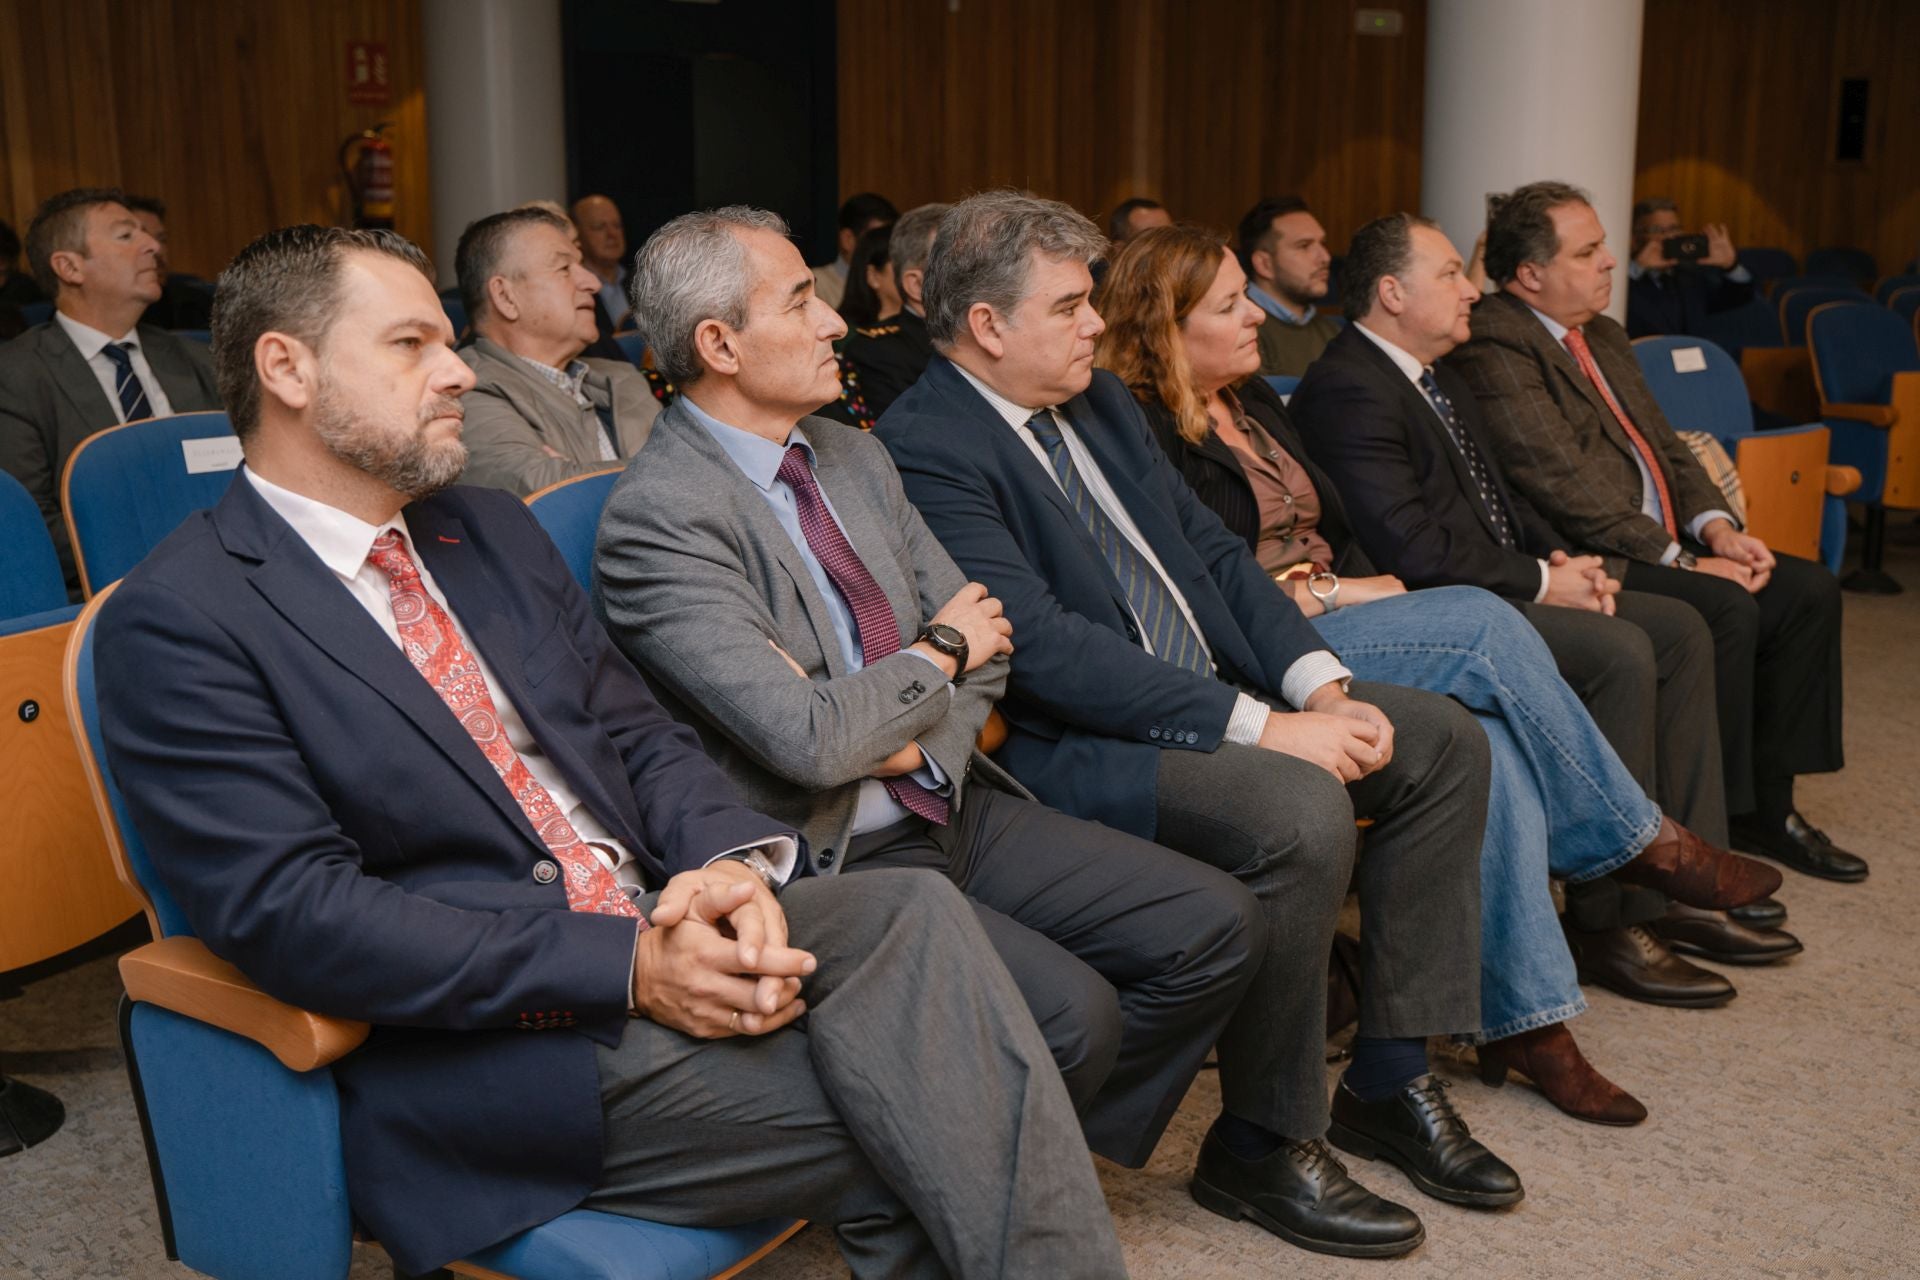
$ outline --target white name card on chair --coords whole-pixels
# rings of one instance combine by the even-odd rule
[[[1703,349],[1698,346],[1672,349],[1672,360],[1674,372],[1681,373],[1703,372],[1708,368]]]
[[[193,474],[234,470],[243,460],[243,451],[236,435],[184,440],[181,443],[187,474]]]

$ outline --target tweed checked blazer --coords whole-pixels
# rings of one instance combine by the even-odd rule
[[[1599,392],[1526,304],[1505,293],[1491,293],[1473,310],[1471,339],[1446,359],[1473,389],[1491,445],[1506,477],[1575,549],[1657,564],[1673,541],[1660,522],[1641,513],[1643,483],[1634,448]],[[1727,508],[1725,498],[1666,420],[1645,381],[1623,328],[1601,315],[1582,327],[1594,358],[1617,400],[1654,452],[1674,501],[1676,522],[1684,536],[1688,523],[1703,512]]]
[[[839,871],[855,815],[860,780],[911,740],[951,779],[956,813],[971,781],[1028,796],[1004,770],[974,750],[975,739],[1007,682],[1008,663],[995,659],[949,689],[934,666],[906,651],[929,620],[967,581],[909,503],[887,450],[868,433],[815,416],[800,424],[814,451],[814,473],[847,538],[892,605],[903,650],[853,672],[847,669],[827,605],[794,544],[762,493],[679,402],[661,413],[646,446],[615,485],[602,517],[595,556],[594,601],[617,645],[645,671],[670,713],[693,725],[720,766],[757,807],[794,825],[806,839],[806,863],[815,874]],[[807,672],[795,675],[775,645]]]

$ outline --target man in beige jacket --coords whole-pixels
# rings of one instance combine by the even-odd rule
[[[469,461],[462,480],[466,483],[502,488],[523,496],[565,479],[619,464],[643,447],[659,408],[642,373],[624,362],[580,358],[597,333],[593,304],[600,281],[584,265],[570,225],[548,210],[529,207],[492,215],[466,228],[456,253],[456,273],[477,340],[460,353],[477,375],[476,387],[463,398]]]

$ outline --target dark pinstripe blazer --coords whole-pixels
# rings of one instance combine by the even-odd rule
[[[1642,482],[1632,445],[1597,390],[1524,302],[1503,293],[1491,293],[1473,310],[1471,339],[1446,361],[1473,389],[1491,445],[1509,483],[1523,493],[1574,549],[1657,564],[1672,540],[1659,522],[1640,513]],[[1666,420],[1645,381],[1623,328],[1603,315],[1583,327],[1596,362],[1621,405],[1654,450],[1674,500],[1681,529],[1702,512],[1725,507],[1726,500]]]

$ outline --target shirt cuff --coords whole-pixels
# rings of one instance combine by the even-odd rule
[[[798,842],[792,835],[783,835],[725,850],[708,859],[703,865],[710,865],[720,859],[757,850],[765,855],[774,868],[779,883],[784,886],[791,878],[797,863]]]
[[[1223,736],[1224,741],[1238,745],[1251,746],[1257,745],[1271,709],[1265,703],[1249,694],[1242,692],[1238,696]]]
[[[1735,530],[1742,530],[1742,524],[1725,510],[1713,509],[1696,516],[1687,526],[1687,532],[1696,542],[1705,545],[1702,534],[1705,525],[1716,519],[1726,519]]]
[[[951,783],[949,777],[933,758],[922,747],[923,766],[911,772],[908,776],[925,789],[944,795],[951,795]]]
[[[1320,650],[1303,655],[1290,666],[1283,678],[1280,691],[1283,700],[1297,709],[1303,709],[1306,699],[1320,687],[1332,681],[1352,679],[1353,673],[1342,664],[1337,656],[1331,650]]]
[[[1725,272],[1726,279],[1735,283],[1744,284],[1750,283],[1753,278],[1751,274],[1743,264],[1736,263],[1734,267]]]
[[[1550,582],[1550,569],[1549,562],[1545,559],[1539,559],[1537,562],[1540,568],[1540,586],[1534,599],[1534,603],[1544,603],[1548,594]]]

